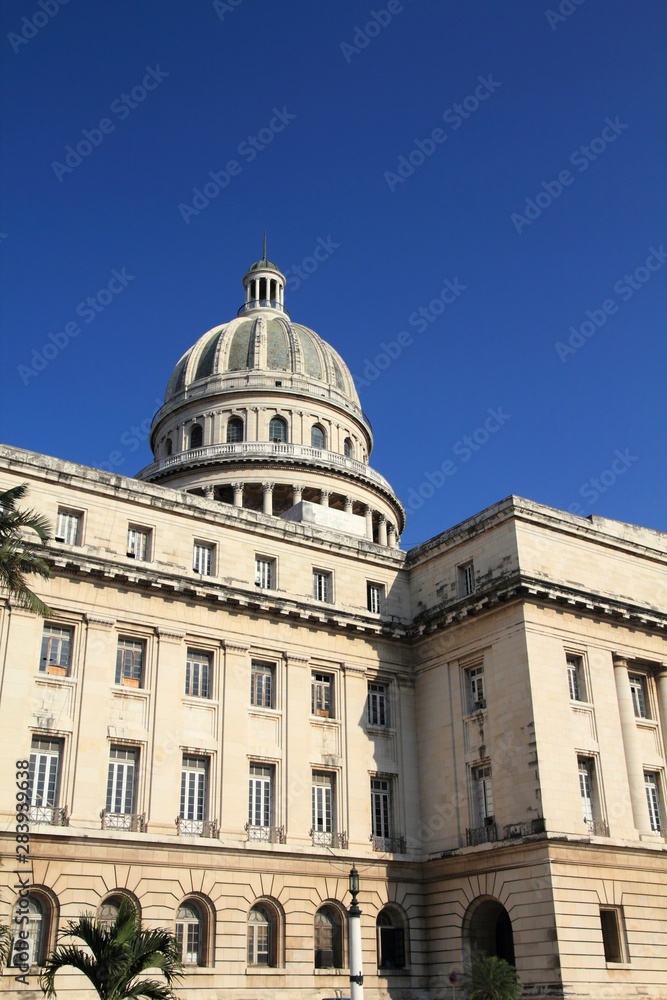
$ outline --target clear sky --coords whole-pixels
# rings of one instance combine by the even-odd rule
[[[5,0],[2,11],[4,157],[0,246],[3,266],[2,439],[10,444],[130,475],[151,461],[146,430],[177,359],[206,330],[233,317],[242,300],[241,275],[261,254],[262,230],[268,229],[268,254],[289,276],[286,303],[294,319],[310,326],[335,346],[351,367],[376,436],[371,463],[389,479],[410,514],[402,545],[414,545],[513,493],[585,516],[596,514],[666,530],[665,307],[667,280],[665,189],[666,9],[661,1],[575,0],[512,2],[432,0],[242,0],[85,3],[81,0]]]

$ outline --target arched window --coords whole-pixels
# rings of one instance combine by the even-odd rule
[[[283,443],[287,441],[287,425],[285,420],[280,417],[275,417],[271,419],[269,426],[269,441],[275,443]]]
[[[258,904],[251,909],[248,919],[247,954],[247,965],[260,965],[274,967],[277,963],[277,922],[275,914],[270,908],[264,905]]]
[[[354,447],[351,438],[347,437],[344,442],[344,453],[345,457],[350,458],[354,458]]]
[[[226,439],[227,443],[231,443],[242,442],[244,439],[244,423],[242,419],[237,417],[228,419]]]
[[[168,437],[165,442],[164,449],[165,447],[165,454],[167,457],[172,455],[173,449],[172,441],[170,437]]]
[[[314,930],[315,946],[315,968],[343,968],[342,929],[342,920],[339,912],[334,906],[324,906],[318,910],[315,916]]]
[[[125,901],[139,913],[138,905],[136,901],[125,894],[117,894],[109,895],[105,898],[98,909],[97,920],[98,926],[101,925],[108,927],[117,919],[121,903]]]
[[[406,964],[405,936],[403,922],[401,915],[389,907],[382,910],[377,918],[377,936],[378,968],[387,969],[403,969]]]
[[[190,434],[190,449],[193,449],[201,447],[203,442],[203,431],[202,426],[198,424],[194,424],[191,429]]]
[[[27,965],[31,967],[43,965],[47,953],[52,919],[52,908],[45,898],[32,893],[19,899],[14,907],[12,927],[11,963],[14,967]],[[18,937],[21,932],[28,937]]]
[[[324,430],[320,425],[316,424],[311,428],[311,446],[315,448],[322,449],[326,449],[326,435]]]
[[[204,965],[205,929],[205,919],[200,905],[191,900],[187,900],[178,908],[176,916],[176,936],[182,962],[186,965]]]

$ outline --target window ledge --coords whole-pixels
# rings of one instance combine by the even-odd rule
[[[392,734],[392,735],[396,733],[396,729],[390,726],[386,725],[375,724],[367,723],[366,728],[369,733],[386,735],[387,734]]]
[[[606,962],[605,965],[607,970],[613,971],[614,970],[629,970],[633,968],[630,962]]]
[[[402,976],[408,976],[411,974],[409,968],[377,968],[377,977]]]
[[[315,976],[334,975],[338,976],[349,975],[349,971],[345,969],[336,967],[329,968],[314,968],[313,972]]]
[[[285,969],[283,968],[271,966],[259,966],[251,966],[246,968],[245,973],[246,976],[285,976]]]

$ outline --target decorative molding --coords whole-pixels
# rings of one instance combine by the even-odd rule
[[[117,620],[108,618],[92,613],[84,613],[84,619],[88,625],[92,625],[99,626],[111,629],[115,626]]]

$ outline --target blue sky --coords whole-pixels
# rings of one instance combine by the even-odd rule
[[[233,316],[242,300],[241,275],[261,253],[262,231],[267,228],[269,255],[288,275],[287,305],[293,318],[310,326],[339,350],[358,381],[361,400],[375,431],[374,467],[386,475],[409,510],[403,545],[415,545],[512,493],[583,515],[596,514],[665,530],[665,306],[667,230],[664,193],[665,5],[655,0],[630,7],[619,0],[521,0],[512,4],[415,0],[325,2],[260,0],[95,4],[74,0],[9,0],[2,8],[4,162],[2,166],[2,438],[6,443],[131,475],[151,460],[145,433],[176,360],[203,332]]]

